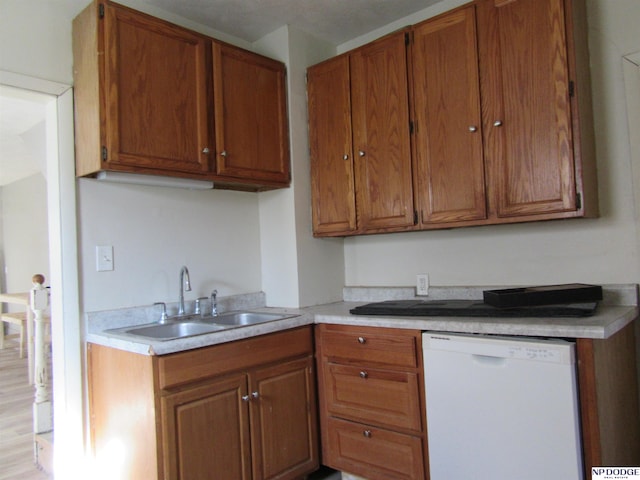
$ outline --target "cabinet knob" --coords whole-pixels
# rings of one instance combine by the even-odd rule
[[[204,154],[208,154],[210,151],[211,150],[207,147],[205,147],[202,149],[202,153]]]
[[[494,127],[499,127],[503,125],[503,122],[500,120],[496,120],[493,124]]]
[[[357,342],[361,344],[365,344],[366,342],[366,338],[360,336],[359,338],[358,336]]]
[[[358,152],[360,157],[364,157],[365,156],[365,152],[361,150],[359,150],[359,152]]]
[[[225,157],[229,154],[225,151],[227,150],[223,150],[220,154],[220,156]]]
[[[469,126],[468,130],[473,133],[477,131],[478,130],[477,126],[473,125],[471,126]]]
[[[359,376],[363,379],[367,379],[368,377],[368,373],[365,371],[361,371],[359,374]]]
[[[365,430],[364,429],[363,434],[366,438],[371,438],[372,436],[372,432],[369,430]]]
[[[254,399],[258,399],[259,397],[259,392],[257,391],[255,391],[251,393],[251,397]]]
[[[251,398],[249,395],[243,395],[241,398],[241,400],[245,402],[249,402]]]
[[[349,159],[349,155],[348,154],[344,154],[346,155],[343,155],[343,160],[347,160]]]

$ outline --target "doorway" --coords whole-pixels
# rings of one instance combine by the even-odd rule
[[[71,88],[67,85],[8,72],[0,71],[0,85],[53,96],[45,108],[46,169],[49,276],[47,283],[51,285],[52,355],[54,418],[54,473],[56,477],[65,479],[82,478],[79,468],[84,456],[84,426],[81,326],[79,311],[77,243],[73,121],[73,97]]]

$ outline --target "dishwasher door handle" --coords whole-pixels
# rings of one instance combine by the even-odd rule
[[[491,366],[504,366],[507,362],[507,358],[494,356],[476,354],[472,354],[471,356],[475,362],[482,365]]]

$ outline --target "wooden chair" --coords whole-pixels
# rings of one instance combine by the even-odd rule
[[[19,326],[20,330],[19,333],[4,335],[4,325],[2,326],[2,330],[0,333],[0,349],[4,349],[4,344],[5,340],[19,338],[19,358],[24,358],[25,352],[28,346],[27,342],[33,342],[33,338],[28,338],[28,329],[27,324],[28,318],[27,312],[0,313],[0,320],[3,322]],[[50,344],[51,340],[50,334],[45,335],[45,343]],[[44,321],[50,326],[50,317],[45,314]]]
[[[0,333],[0,349],[4,349],[5,340],[19,337],[19,357],[24,359],[25,349],[27,345],[27,312],[18,312],[16,313],[0,313],[0,319],[2,322],[19,326],[19,334],[11,334],[5,335],[4,330],[4,324],[2,324],[2,330]]]

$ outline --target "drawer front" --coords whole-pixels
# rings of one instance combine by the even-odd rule
[[[361,424],[330,418],[328,422],[329,448],[323,462],[331,467],[364,477],[370,480],[410,479],[421,480],[425,479],[424,470],[423,447],[422,438],[393,432]]]
[[[415,368],[419,367],[419,332],[411,330],[404,330],[369,327],[360,327],[336,325],[320,325],[319,331],[323,357],[332,361],[363,362],[369,365],[383,365],[393,367],[404,367]]]
[[[325,394],[327,409],[330,415],[382,426],[402,428],[412,430],[418,433],[422,432],[422,418],[419,397],[419,376],[413,372],[389,371],[326,363],[323,368],[325,384]]]
[[[155,357],[158,365],[158,384],[161,389],[168,389],[220,375],[282,360],[288,358],[311,355],[313,351],[312,331],[310,326],[298,328],[197,349],[163,356]]]

